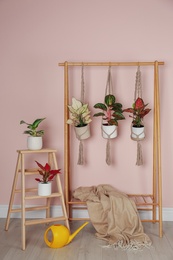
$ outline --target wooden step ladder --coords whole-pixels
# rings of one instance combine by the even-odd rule
[[[58,221],[64,221],[68,229],[69,227],[69,223],[66,209],[65,205],[63,192],[60,177],[58,173],[56,176],[57,192],[52,193],[50,196],[37,196],[37,188],[26,188],[26,177],[30,175],[39,174],[38,169],[25,169],[25,157],[28,155],[45,154],[47,154],[48,162],[52,169],[58,169],[58,166],[56,158],[56,150],[52,149],[42,149],[40,150],[17,150],[18,154],[15,173],[12,187],[11,194],[5,226],[5,230],[7,231],[9,227],[11,213],[21,212],[21,231],[22,249],[25,250],[26,246],[26,226],[29,225],[47,223]],[[60,198],[62,209],[63,216],[54,217],[54,218],[50,216],[50,204],[51,198],[56,198],[54,197]],[[38,210],[46,210],[46,218],[38,219],[30,220],[32,219],[26,219],[26,211],[35,211]],[[26,201],[35,199],[45,199],[46,202],[45,205],[40,206],[26,207]],[[17,193],[21,193],[21,207],[17,209],[13,207],[14,198]],[[21,188],[17,190],[18,178],[21,174]],[[32,196],[27,194],[32,193]],[[32,160],[35,161],[35,158]]]

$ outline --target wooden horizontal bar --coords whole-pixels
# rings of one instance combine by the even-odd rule
[[[28,225],[39,224],[53,222],[62,220],[66,220],[66,218],[64,217],[58,217],[56,218],[51,218],[41,219],[27,220],[25,221],[25,225]]]
[[[154,66],[155,62],[63,62],[65,63],[60,63],[57,65],[61,66],[65,66],[66,63],[69,66]],[[164,65],[164,63],[165,62],[162,61],[158,62],[158,65]]]
[[[53,153],[57,151],[58,150],[52,149],[41,149],[39,150],[17,150],[18,153],[25,154],[42,153]]]
[[[72,207],[73,211],[74,209],[79,210],[88,210],[88,208],[86,207]]]
[[[151,197],[152,199],[153,195],[151,194],[128,194],[129,197]]]
[[[152,203],[148,202],[149,203],[144,203],[140,202],[142,203],[139,202],[134,203],[137,205],[135,206],[149,206],[156,205],[154,206],[158,205],[158,203],[154,203],[154,202]]]
[[[39,189],[35,188],[27,188],[26,187],[25,192],[35,192]],[[21,193],[23,191],[21,189],[17,189],[16,188],[15,193]]]
[[[69,201],[68,204],[73,204],[86,205],[86,202],[80,201]]]
[[[144,220],[144,219],[140,221],[142,222],[153,222],[151,223],[159,222],[159,220],[155,220],[147,219]]]
[[[83,220],[90,220],[90,218],[76,218],[70,217],[69,220],[71,220],[72,222],[72,220],[76,221]]]
[[[26,201],[28,198],[28,200],[33,199],[49,198],[57,197],[61,197],[63,195],[60,193],[52,193],[51,195],[47,196],[38,196],[40,195],[27,196],[25,197]]]
[[[48,206],[35,206],[33,207],[27,207],[26,206],[25,211],[33,211],[38,210],[36,211],[48,209]],[[11,209],[11,213],[21,212],[21,208],[17,208],[15,209]]]

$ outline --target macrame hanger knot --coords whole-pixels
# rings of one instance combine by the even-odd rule
[[[111,65],[109,65],[108,72],[107,80],[105,92],[105,96],[111,94],[113,94],[113,87],[112,83],[111,70]]]

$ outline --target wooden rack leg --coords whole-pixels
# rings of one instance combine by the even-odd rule
[[[18,157],[16,165],[15,173],[12,187],[10,199],[8,210],[6,221],[5,228],[6,232],[7,231],[9,227],[10,218],[12,210],[13,203],[14,201],[14,197],[17,184],[18,177],[19,167],[19,166],[21,162],[21,158],[19,153],[18,156]]]
[[[63,212],[63,214],[65,217],[66,226],[67,226],[69,230],[70,228],[67,214],[66,207],[64,200],[63,190],[62,189],[61,182],[59,174],[56,176],[56,178],[57,186],[60,193],[61,193],[61,198],[60,196],[62,208]],[[55,168],[56,169],[58,169],[58,166],[56,158],[55,153],[52,153],[53,160]]]
[[[21,221],[22,240],[22,249],[25,250],[26,244],[26,235],[25,218],[25,173],[24,158],[24,154],[21,154],[21,185],[22,189],[21,200],[21,214],[22,212],[21,216],[22,220]]]
[[[162,182],[161,165],[161,157],[160,132],[160,114],[159,89],[159,84],[158,77],[159,79],[158,70],[158,61],[156,61],[155,64],[155,69],[156,87],[157,91],[156,92],[157,110],[156,109],[157,113],[157,147],[158,171],[158,192],[159,212],[158,211],[159,219],[159,235],[161,238],[163,234],[162,229]]]

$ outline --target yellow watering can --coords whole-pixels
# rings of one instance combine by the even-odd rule
[[[73,238],[79,233],[81,229],[85,227],[89,222],[85,222],[82,226],[77,229],[71,236],[68,228],[62,225],[58,225],[60,224],[50,226],[45,232],[44,236],[44,240],[47,245],[52,248],[60,248],[70,243]],[[52,241],[49,241],[47,237],[47,235],[50,230],[52,233]]]

